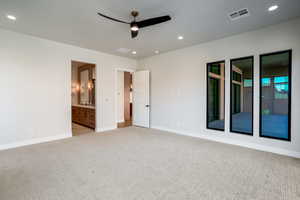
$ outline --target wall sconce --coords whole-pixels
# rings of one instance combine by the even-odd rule
[[[72,93],[74,94],[79,92],[80,91],[80,87],[78,83],[73,83],[72,86]]]
[[[92,85],[89,81],[88,85],[88,89],[91,90],[92,89]]]
[[[88,85],[88,89],[91,90],[94,88],[94,85],[92,81],[89,81]]]

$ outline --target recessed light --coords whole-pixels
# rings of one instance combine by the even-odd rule
[[[279,6],[277,5],[273,5],[269,7],[268,10],[269,11],[271,12],[277,10]]]
[[[178,36],[178,40],[183,40],[185,38],[182,36]]]
[[[134,55],[138,53],[136,51],[132,51],[133,56]]]
[[[160,53],[157,49],[155,52],[155,54],[159,54]]]
[[[12,15],[7,15],[6,17],[11,20],[16,21],[16,17]]]

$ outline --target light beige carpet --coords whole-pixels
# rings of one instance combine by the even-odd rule
[[[245,148],[192,138],[154,130],[131,127],[109,132],[83,135],[59,141],[35,145],[0,152],[0,200],[7,200],[153,200],[263,200],[295,200],[300,199],[300,160]]]

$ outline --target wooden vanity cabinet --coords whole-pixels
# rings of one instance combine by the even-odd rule
[[[95,119],[96,121],[95,114],[95,109],[82,107],[72,106],[72,122],[85,126],[90,128],[95,129]]]

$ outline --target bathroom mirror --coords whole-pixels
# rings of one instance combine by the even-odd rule
[[[94,96],[96,96],[92,93],[96,92],[94,90],[93,68],[93,67],[89,65],[85,66],[83,66],[78,69],[78,80],[80,89],[79,92],[78,99],[78,103],[82,105],[94,105]]]

